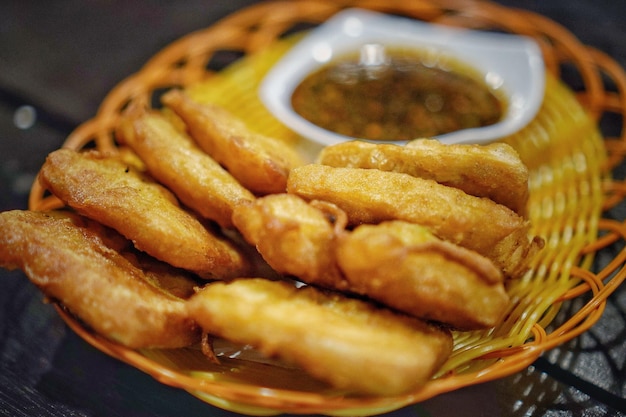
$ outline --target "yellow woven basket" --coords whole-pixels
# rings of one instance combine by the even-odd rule
[[[58,311],[71,328],[95,347],[149,374],[165,384],[185,389],[208,403],[240,413],[263,415],[283,413],[343,415],[371,415],[387,412],[458,388],[507,376],[526,368],[543,352],[583,333],[601,317],[607,298],[625,279],[626,250],[620,249],[626,236],[626,225],[602,215],[625,199],[626,183],[611,179],[611,171],[622,162],[626,149],[626,127],[610,138],[600,131],[599,120],[609,112],[623,119],[626,112],[626,74],[613,60],[598,51],[585,46],[561,26],[537,14],[477,1],[433,0],[364,0],[358,1],[300,0],[263,2],[233,14],[210,28],[191,34],[165,48],[136,73],[118,85],[104,100],[96,116],[80,125],[63,145],[77,150],[87,146],[116,152],[113,132],[123,109],[132,101],[151,106],[163,90],[174,86],[185,87],[197,100],[219,103],[244,119],[255,130],[292,142],[298,138],[269,115],[255,94],[259,82],[271,65],[291,46],[298,35],[283,36],[301,27],[319,24],[343,8],[356,6],[443,24],[523,34],[535,38],[543,50],[548,74],[545,100],[536,118],[522,131],[503,139],[517,149],[531,171],[529,213],[535,233],[545,238],[547,247],[532,261],[531,270],[520,279],[510,282],[507,290],[513,301],[505,321],[495,329],[455,334],[455,351],[440,371],[424,388],[399,397],[361,397],[344,395],[314,381],[299,370],[261,361],[231,359],[220,366],[207,363],[199,349],[189,348],[172,351],[128,349],[93,334],[59,306]],[[28,204],[33,211],[58,207],[61,203],[35,183]],[[575,93],[561,80],[560,71],[564,66],[579,76],[583,88]],[[582,307],[564,320],[556,319],[561,305],[575,298],[586,300]],[[612,254],[606,265],[593,267],[594,256],[602,252]],[[222,70],[224,57],[244,55]],[[608,92],[603,78],[613,86]]]

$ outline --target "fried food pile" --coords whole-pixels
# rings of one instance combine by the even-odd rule
[[[38,176],[42,185],[66,206],[51,212],[9,211],[0,214],[0,266],[21,269],[48,298],[61,304],[99,335],[131,348],[182,348],[214,337],[253,346],[263,353],[293,363],[333,387],[355,393],[374,395],[395,395],[415,389],[432,377],[453,351],[452,330],[465,331],[495,327],[511,307],[504,283],[522,275],[543,239],[530,235],[530,224],[525,215],[528,196],[528,171],[513,149],[504,144],[447,146],[430,139],[417,139],[405,146],[356,142],[326,147],[311,164],[285,143],[254,132],[222,107],[195,102],[179,89],[164,94],[162,110],[128,107],[115,134],[123,153],[62,149],[50,153]]]

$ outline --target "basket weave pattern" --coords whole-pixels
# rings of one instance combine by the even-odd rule
[[[193,33],[166,47],[136,73],[115,87],[103,101],[97,115],[77,128],[63,146],[78,149],[88,146],[116,152],[113,132],[123,109],[132,102],[153,106],[162,90],[176,86],[187,88],[196,99],[218,102],[244,117],[249,125],[262,132],[292,141],[292,134],[270,117],[255,97],[255,87],[264,71],[291,44],[283,38],[295,28],[319,24],[343,8],[356,6],[442,24],[515,33],[533,37],[540,44],[549,73],[544,104],[535,120],[521,131],[504,140],[516,148],[531,170],[529,214],[536,234],[546,238],[546,247],[532,262],[531,270],[506,288],[513,301],[507,319],[493,330],[455,334],[455,352],[436,377],[419,391],[395,398],[363,398],[344,396],[337,393],[275,389],[269,393],[255,384],[214,381],[200,373],[190,373],[164,352],[133,352],[89,333],[59,307],[60,314],[77,333],[102,351],[127,362],[167,384],[186,389],[209,403],[239,412],[261,415],[281,412],[338,414],[378,414],[468,385],[500,378],[524,369],[544,351],[582,334],[600,318],[607,298],[626,278],[626,251],[620,249],[626,236],[626,225],[610,218],[610,211],[626,199],[626,182],[611,177],[626,153],[626,127],[608,136],[598,126],[607,113],[623,121],[626,113],[626,74],[610,57],[584,45],[558,24],[530,12],[508,9],[491,3],[448,0],[378,1],[295,0],[261,3],[243,10],[202,31]],[[28,203],[33,210],[56,208],[61,203],[35,183]],[[585,298],[585,305],[565,320],[555,320],[562,304],[574,298]],[[561,79],[563,68],[579,77],[577,90],[574,94]],[[246,57],[223,70],[233,59],[242,55]],[[607,261],[602,261],[602,253],[612,253]]]

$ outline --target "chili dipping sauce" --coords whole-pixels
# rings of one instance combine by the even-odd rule
[[[338,59],[307,77],[295,90],[292,96],[292,106],[297,113],[312,123],[328,130],[351,137],[373,140],[409,140],[422,137],[431,137],[467,128],[487,126],[498,122],[502,117],[505,105],[501,97],[481,80],[476,70],[462,63],[444,57],[439,53],[401,49],[388,49],[378,44],[363,45],[360,53]]]

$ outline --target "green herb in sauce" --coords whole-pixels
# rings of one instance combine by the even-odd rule
[[[461,63],[430,56],[416,51],[396,50],[385,51],[380,45],[365,45],[359,56],[346,57],[328,65],[307,77],[296,89],[292,97],[292,104],[295,111],[309,121],[328,130],[352,137],[375,140],[408,140],[420,137],[430,137],[466,128],[485,126],[498,122],[503,114],[503,101],[476,76],[476,71]]]

